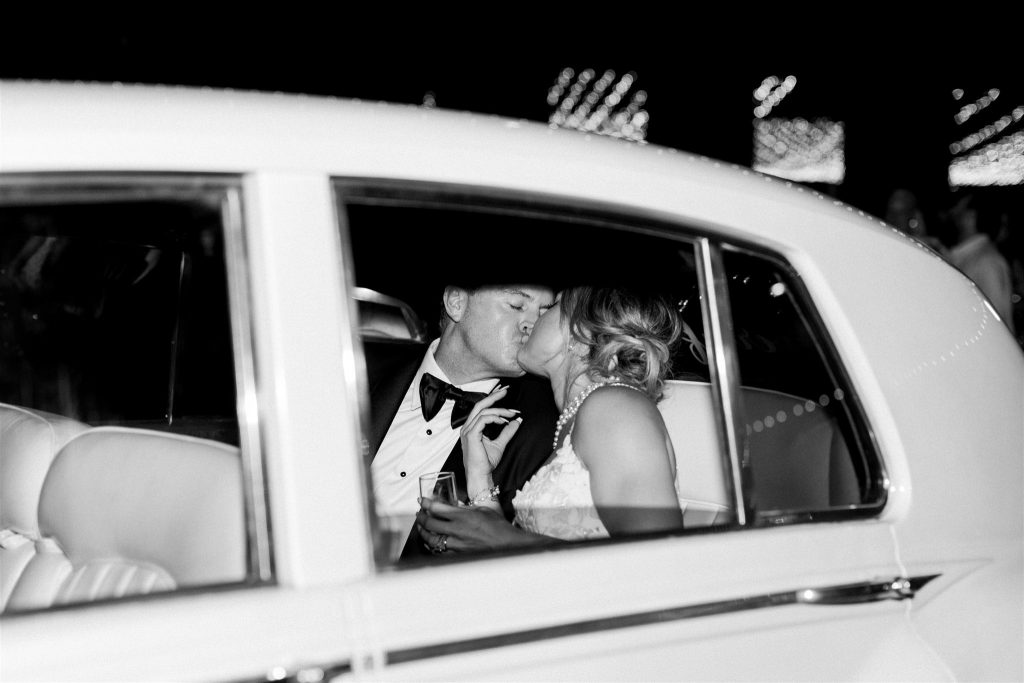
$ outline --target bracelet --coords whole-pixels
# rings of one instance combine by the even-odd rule
[[[491,488],[480,493],[469,501],[467,505],[469,508],[485,502],[493,502],[498,500],[498,496],[500,492],[500,485],[496,485]]]

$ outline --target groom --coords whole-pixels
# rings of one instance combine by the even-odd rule
[[[510,389],[498,406],[518,408],[523,421],[492,476],[500,489],[499,500],[508,520],[515,514],[510,500],[548,456],[557,413],[548,382],[525,374],[515,359],[540,315],[555,302],[551,288],[514,283],[477,286],[447,286],[444,291],[440,336],[426,348],[392,345],[386,365],[371,362],[369,344],[367,350],[373,421],[370,448],[374,499],[379,517],[392,523],[392,532],[412,531],[401,555],[403,559],[428,552],[411,526],[418,509],[418,475],[444,470],[455,471],[457,486],[464,492],[466,485],[459,430],[474,401],[504,382]],[[466,398],[456,390],[451,398],[447,385],[471,394]]]

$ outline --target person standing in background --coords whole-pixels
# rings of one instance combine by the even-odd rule
[[[885,221],[902,232],[919,240],[944,257],[949,257],[945,246],[939,239],[928,232],[928,225],[916,195],[906,187],[898,187],[890,194],[886,208]]]
[[[967,194],[957,201],[947,215],[956,229],[956,242],[949,251],[949,260],[977,285],[988,298],[998,314],[1010,330],[1015,334],[1012,301],[1013,292],[1011,266],[997,247],[991,231],[998,227],[978,203],[974,194]]]

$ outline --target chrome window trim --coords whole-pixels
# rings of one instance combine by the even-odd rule
[[[225,254],[228,279],[229,303],[234,353],[236,388],[236,411],[239,421],[239,431],[244,483],[247,499],[246,511],[250,550],[248,559],[250,573],[259,583],[270,582],[274,577],[271,525],[267,487],[264,475],[266,463],[262,448],[260,411],[257,386],[252,301],[249,285],[250,270],[245,236],[241,178],[237,176],[227,189],[223,207]]]
[[[159,597],[272,582],[274,578],[268,496],[263,476],[265,463],[263,454],[256,386],[251,297],[248,285],[249,268],[244,236],[244,220],[241,201],[242,179],[240,175],[229,174],[158,172],[83,172],[34,172],[0,173],[0,188],[9,190],[4,204],[16,205],[19,200],[40,203],[65,202],[69,199],[86,202],[163,199],[170,200],[219,193],[223,233],[236,389],[236,410],[239,423],[240,454],[243,477],[248,555],[247,576],[239,583],[203,586],[154,594]],[[98,603],[86,602],[68,606],[74,608],[88,606]]]
[[[719,429],[721,442],[726,448],[727,462],[723,460],[725,479],[730,483],[738,525],[742,527],[748,524],[749,470],[745,465],[747,460],[746,436],[742,426],[742,408],[739,404],[739,370],[725,270],[722,260],[721,247],[704,236],[698,240],[698,272],[702,293],[702,306],[712,378],[712,391],[720,412]]]

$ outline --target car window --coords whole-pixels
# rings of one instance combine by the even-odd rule
[[[795,274],[780,259],[739,249],[726,249],[723,254],[740,382],[739,400],[742,406],[744,447],[742,461],[749,489],[747,503],[754,520],[772,522],[789,517],[875,511],[884,500],[883,474],[853,392],[836,362],[822,327],[817,321]]]
[[[224,220],[235,189],[226,183],[144,180],[46,180],[29,178],[0,184],[0,423],[4,476],[4,534],[19,539],[17,554],[4,549],[5,603],[9,611],[246,581],[251,577],[237,401],[236,357],[228,283]]]
[[[577,284],[611,284],[656,291],[672,302],[676,314],[685,324],[685,336],[675,349],[666,395],[660,405],[674,439],[683,494],[689,503],[685,517],[695,528],[729,523],[731,515],[715,420],[693,241],[669,236],[649,224],[611,220],[596,212],[589,215],[513,203],[496,205],[422,192],[396,196],[346,184],[340,188],[347,233],[352,249],[352,274],[367,374],[366,433],[371,464],[401,399],[429,344],[438,337],[442,292],[446,283],[493,278],[542,284],[556,291]],[[415,500],[410,498],[411,507],[404,515],[378,505],[375,523],[380,528],[379,557],[395,561],[408,537]],[[373,301],[396,300],[416,312],[416,319],[403,334],[382,333],[381,310]],[[553,421],[544,440],[541,462],[549,455]],[[400,323],[404,313],[396,305],[390,318]],[[546,380],[539,384],[551,401],[552,391]],[[427,334],[417,339],[416,326],[422,326]]]
[[[550,203],[455,195],[440,188],[376,186],[347,181],[337,186],[347,240],[351,243],[351,277],[366,369],[364,428],[369,469],[414,372],[438,332],[443,285],[454,279],[498,276],[543,283],[556,290],[576,284],[605,284],[654,290],[669,299],[684,328],[660,407],[676,456],[676,485],[685,521],[683,533],[874,513],[884,501],[881,468],[862,414],[824,330],[793,270],[777,255],[710,240],[697,230],[589,207],[563,207]],[[378,503],[373,523],[378,531],[377,557],[385,564],[409,559],[413,503],[404,515]],[[715,361],[726,356],[736,359],[736,391],[725,391]],[[729,317],[729,335],[712,345],[709,315]],[[731,453],[723,401],[728,402],[741,432]],[[726,282],[723,300],[713,312],[706,294],[718,279]],[[391,301],[391,326],[382,324],[382,301]],[[710,248],[725,252],[721,260],[703,258]],[[550,442],[539,445],[549,456]]]

